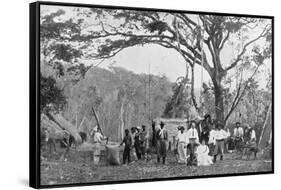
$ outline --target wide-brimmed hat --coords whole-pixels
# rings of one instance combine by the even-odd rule
[[[141,130],[141,127],[139,126],[136,127],[137,130]]]
[[[204,120],[205,119],[209,118],[207,117],[211,118],[211,115],[209,114],[205,114],[204,116]]]
[[[185,130],[184,126],[178,126],[177,129],[180,130]]]
[[[194,123],[197,124],[196,120],[194,119],[193,119],[189,121],[190,124]]]

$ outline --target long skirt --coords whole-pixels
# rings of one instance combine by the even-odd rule
[[[157,156],[158,158],[162,157],[166,157],[167,153],[167,146],[166,141],[161,139],[162,140],[158,140],[157,145]]]
[[[138,159],[136,152],[136,150],[134,146],[131,150],[131,160],[133,161],[137,161]]]
[[[216,141],[216,147],[215,145],[214,155],[224,155],[224,141],[222,140],[220,141]]]
[[[197,165],[200,166],[207,166],[212,164],[213,163],[212,161],[212,157],[207,154],[198,154],[197,157]]]
[[[179,155],[178,159],[178,163],[186,163],[187,159],[186,143],[182,142],[179,142],[178,145],[177,150],[178,148],[178,157]]]

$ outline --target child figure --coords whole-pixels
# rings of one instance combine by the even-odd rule
[[[200,166],[208,166],[212,164],[213,163],[212,161],[212,157],[208,155],[209,153],[209,149],[207,145],[205,144],[205,140],[202,140],[202,144],[200,144],[197,148],[196,152],[197,156],[197,165]]]

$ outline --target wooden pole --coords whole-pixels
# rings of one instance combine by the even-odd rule
[[[75,126],[79,131],[79,129],[78,126],[79,128],[78,123],[78,113],[76,113],[75,120]]]
[[[99,121],[95,111],[93,107],[92,106],[92,111],[95,118],[97,122],[98,129],[99,129],[102,135],[103,135],[103,134]]]

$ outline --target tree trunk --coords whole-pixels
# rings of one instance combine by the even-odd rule
[[[125,122],[124,121],[123,114],[124,116],[124,101],[122,101],[120,111],[120,129],[119,129],[121,141],[123,139],[123,135],[124,125]]]
[[[199,113],[199,109],[197,104],[196,99],[194,92],[194,65],[192,65],[191,68],[191,81],[192,79],[191,84],[191,95],[193,104],[197,112]]]
[[[270,114],[271,110],[272,103],[271,105],[271,102],[268,108],[266,116],[262,129],[261,133],[259,138],[258,145],[259,146],[264,135],[264,132],[269,119]]]
[[[221,84],[221,79],[216,79],[218,80],[213,80],[214,87],[215,103],[215,113],[217,121],[220,121],[223,125],[224,123],[224,101],[223,92],[223,88]]]

